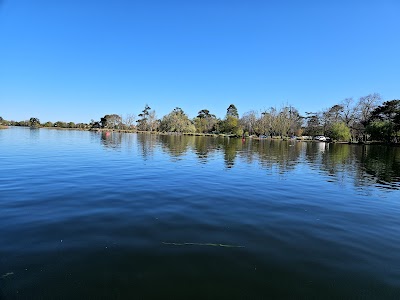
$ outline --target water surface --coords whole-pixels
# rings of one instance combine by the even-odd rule
[[[11,128],[0,132],[0,299],[187,299],[191,298],[256,299],[278,298],[305,299],[400,299],[400,148],[266,140],[256,141],[210,137],[170,136],[21,128]]]

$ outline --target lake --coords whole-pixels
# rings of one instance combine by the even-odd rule
[[[37,129],[11,127],[0,132],[0,299],[291,299],[400,299],[400,148],[374,145],[350,145],[313,142],[232,139],[220,137],[206,137]]]

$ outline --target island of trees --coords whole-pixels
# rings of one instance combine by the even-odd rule
[[[0,126],[28,126],[34,128],[44,127],[49,128],[70,128],[86,130],[114,130],[132,132],[138,132],[213,135],[225,135],[233,137],[240,137],[249,136],[263,138],[273,138],[312,137],[320,135],[330,137],[333,141],[356,142],[378,141],[389,143],[399,143],[400,125],[400,100],[392,100],[383,102],[379,94],[375,93],[358,98],[360,99],[347,98],[329,108],[316,112],[308,112],[304,115],[300,115],[299,111],[291,105],[283,105],[279,108],[273,107],[259,111],[253,110],[244,113],[240,116],[236,107],[233,103],[227,108],[226,115],[222,118],[218,118],[207,109],[203,109],[198,112],[197,116],[191,119],[181,108],[177,107],[168,114],[159,119],[156,114],[155,110],[146,104],[143,110],[138,115],[130,114],[124,116],[116,114],[108,114],[97,120],[93,120],[89,123],[79,123],[58,121],[41,123],[39,119],[34,117],[24,121],[5,120],[0,116]]]

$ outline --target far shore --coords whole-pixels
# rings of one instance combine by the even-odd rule
[[[400,146],[400,143],[391,143],[389,144],[384,142],[378,141],[353,142],[343,141],[331,141],[327,142],[319,141],[313,139],[309,137],[292,137],[294,138],[277,136],[259,137],[255,135],[245,136],[239,136],[231,134],[227,134],[219,133],[221,134],[211,133],[195,133],[173,132],[147,131],[141,131],[134,129],[122,129],[100,128],[72,128],[50,127],[38,127],[42,129],[69,130],[87,131],[98,132],[107,132],[130,133],[152,134],[155,135],[173,135],[177,136],[181,135],[194,136],[220,137],[229,138],[237,138],[259,140],[259,141],[266,140],[294,141],[303,142],[330,143],[342,144],[363,145],[379,145]],[[9,128],[8,126],[0,125],[0,129],[5,129]]]

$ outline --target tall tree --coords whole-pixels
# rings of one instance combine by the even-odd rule
[[[135,115],[131,114],[127,114],[123,121],[124,125],[126,129],[134,129],[135,119]]]
[[[265,111],[261,113],[261,117],[258,120],[258,126],[259,134],[262,135],[267,135],[272,137],[274,135],[274,131],[276,120],[277,111],[275,108],[271,107],[268,111],[266,109]]]
[[[155,110],[151,110],[148,115],[148,130],[153,131],[157,131],[157,130],[159,126],[160,120],[157,119],[157,116]]]
[[[372,94],[370,94],[366,96],[360,98],[357,104],[359,116],[359,120],[363,125],[367,124],[370,118],[371,114],[374,109],[378,107],[378,106],[381,102],[381,98],[380,94],[376,93]]]
[[[102,128],[119,129],[121,128],[122,124],[122,118],[120,115],[114,114],[108,115],[108,114],[103,117],[102,117],[100,121],[101,125]]]
[[[232,134],[237,136],[241,136],[243,134],[243,130],[239,123],[239,115],[236,106],[232,104],[228,107],[225,119],[223,122],[223,131],[228,134]]]
[[[218,121],[215,115],[211,114],[210,114],[209,110],[205,109],[199,111],[197,116],[194,120],[194,124],[196,128],[196,131],[202,133],[208,133],[214,130],[215,130],[215,125],[216,125]]]
[[[340,106],[342,107],[342,121],[349,127],[351,127],[352,123],[354,123],[354,122],[356,115],[356,105],[355,107],[353,98],[346,98],[341,102]]]
[[[324,115],[324,117],[327,123],[327,126],[329,126],[329,124],[341,122],[342,120],[343,106],[336,104],[323,113]]]
[[[354,102],[353,98],[345,98],[340,104],[343,108],[342,116],[342,120],[350,130],[351,138],[351,140],[355,140],[357,138],[356,133],[357,133],[356,129],[357,119],[356,121],[357,111],[357,107]]]
[[[304,118],[305,117],[301,116],[298,110],[292,106],[289,106],[289,121],[290,125],[289,130],[289,134],[292,136],[298,136],[302,135],[302,130]]]
[[[240,124],[241,124],[245,132],[246,132],[251,135],[255,133],[258,133],[259,135],[259,127],[258,129],[259,122],[257,122],[259,118],[258,113],[258,112],[253,110],[243,114],[240,120]]]
[[[145,131],[149,130],[149,124],[148,120],[150,111],[151,109],[148,104],[146,104],[144,110],[138,115],[140,119],[136,121],[138,130]]]
[[[34,117],[30,118],[29,122],[29,126],[35,128],[40,127],[40,120],[37,118]]]
[[[227,109],[227,113],[226,115],[227,117],[230,116],[234,117],[238,119],[239,117],[238,111],[235,105],[234,104],[230,104],[230,105]]]
[[[189,133],[195,132],[195,127],[181,108],[177,107],[172,111],[172,112],[165,116],[163,118],[160,123],[160,130],[166,132]]]
[[[398,137],[398,132],[400,129],[400,122],[399,124],[400,116],[400,100],[392,100],[384,102],[381,106],[379,106],[372,111],[367,128],[367,132],[373,135],[373,138],[378,138],[386,140],[387,142],[391,142],[394,139],[396,142]]]
[[[305,134],[309,136],[313,136],[320,135],[324,134],[323,129],[323,127],[321,123],[320,117],[318,113],[308,112],[306,112],[307,117],[306,115],[305,119],[308,121],[306,121]]]
[[[360,97],[356,105],[357,106],[356,123],[353,127],[356,131],[357,139],[365,141],[367,137],[365,133],[366,125],[369,123],[372,111],[376,108],[381,104],[381,97],[378,93],[374,93],[363,97]]]

